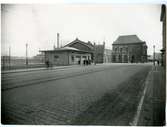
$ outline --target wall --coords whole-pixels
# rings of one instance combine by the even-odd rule
[[[92,51],[90,48],[78,42],[79,43],[75,43],[71,45],[69,46],[72,47],[73,47],[83,51]]]
[[[104,45],[95,45],[95,52],[94,50],[95,54],[95,62],[98,63],[103,63],[104,59]]]
[[[104,58],[103,62],[106,63],[111,63],[112,61],[112,50],[108,49],[104,49]]]
[[[69,64],[74,65],[74,64],[78,64],[79,59],[81,61],[80,64],[83,64],[83,60],[85,60],[85,59],[88,60],[88,59],[91,60],[91,54],[90,53],[82,53],[82,54],[81,53],[77,53],[77,52],[71,52],[71,53],[69,53]],[[72,57],[73,57],[73,58]],[[72,59],[73,59],[73,60]]]
[[[163,47],[161,51],[162,51],[162,58],[163,58],[161,62],[162,62],[162,67],[163,65],[166,69],[166,5],[162,5],[161,8],[161,19],[160,19],[162,23],[162,45]]]
[[[112,61],[113,62],[123,63],[132,62],[146,62],[147,60],[147,50],[146,45],[143,45],[143,43],[139,43],[137,44],[125,44],[113,45]]]
[[[45,55],[45,61],[47,61],[47,60],[53,65],[69,65],[68,54],[67,52],[46,52]]]
[[[83,60],[86,59],[88,60],[88,56],[91,61],[91,54],[89,53],[81,53],[73,51],[74,52],[68,51],[64,52],[64,51],[62,52],[46,52],[45,55],[45,61],[49,61],[52,65],[74,65],[78,64],[79,59],[81,61],[80,64],[83,64]],[[82,57],[84,56],[85,58]]]

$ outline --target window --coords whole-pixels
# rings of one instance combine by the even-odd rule
[[[122,48],[120,48],[120,52],[122,53]]]
[[[117,48],[115,48],[115,52],[117,52]]]
[[[126,47],[126,52],[128,52],[128,47]]]
[[[54,59],[56,62],[59,58],[59,56],[55,55],[54,58]]]
[[[73,63],[74,61],[74,56],[72,54],[71,59]]]
[[[57,59],[60,57],[56,55],[55,54],[54,58]]]
[[[76,58],[81,58],[81,56],[76,56]]]

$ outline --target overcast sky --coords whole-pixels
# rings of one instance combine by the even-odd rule
[[[30,5],[22,4],[11,4],[9,5],[2,5],[1,13],[2,23],[2,41],[1,45],[2,51],[2,55],[7,54],[10,46],[11,48],[11,54],[14,56],[25,56],[25,44],[28,43],[28,55],[33,56],[37,54],[40,49],[52,49],[54,44],[56,45],[56,35],[58,31],[60,34],[60,45],[64,45],[72,41],[77,37],[81,40],[86,41],[96,42],[98,44],[102,44],[104,40],[106,44],[106,48],[112,49],[112,43],[116,40],[119,35],[127,35],[136,34],[141,40],[145,41],[148,46],[148,54],[153,54],[153,45],[155,45],[157,53],[162,47],[162,24],[160,21],[160,10],[161,6],[157,4],[137,4],[139,5],[131,4],[67,4],[28,4]]]

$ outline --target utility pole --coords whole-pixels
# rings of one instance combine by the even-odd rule
[[[26,42],[26,66],[28,66],[28,44]]]
[[[57,48],[59,48],[59,33],[57,33]]]
[[[96,44],[94,42],[94,65],[96,65]]]
[[[153,50],[154,48],[153,55],[153,60],[154,58],[153,63],[154,67],[155,65],[155,45],[153,45]]]
[[[11,47],[9,47],[9,70],[11,66]]]

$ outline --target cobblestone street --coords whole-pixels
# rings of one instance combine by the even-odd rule
[[[138,104],[143,92],[145,80],[152,66],[148,64],[107,64],[109,65],[85,66],[81,66],[69,68],[53,70],[43,70],[28,72],[7,73],[2,75],[2,123],[7,124],[36,124],[41,125],[43,124],[48,125],[52,124],[57,125],[116,125],[130,125],[136,113]]]

